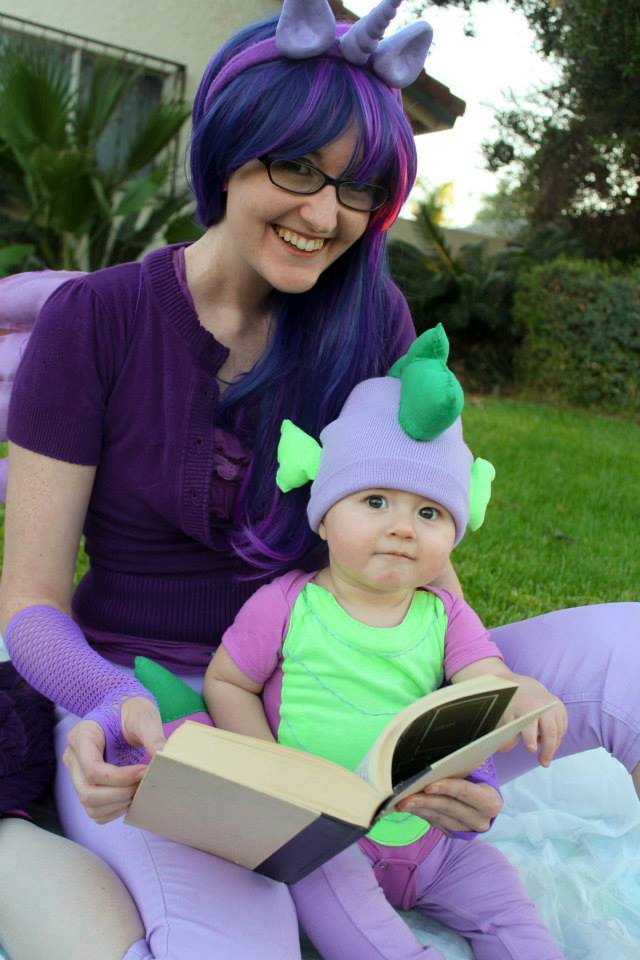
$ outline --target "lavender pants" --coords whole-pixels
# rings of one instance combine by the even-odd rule
[[[515,870],[498,850],[478,839],[469,841],[442,837],[423,862],[416,864],[402,858],[402,848],[397,849],[397,857],[373,860],[357,846],[353,846],[291,888],[300,921],[323,960],[446,960],[439,950],[420,944],[392,905],[407,903],[407,888],[411,888],[409,903],[469,939],[476,960],[562,960],[563,955],[542,922],[522,886]]]
[[[56,785],[59,812],[66,834],[96,852],[120,875],[136,902],[146,930],[146,939],[132,946],[123,960],[199,960],[204,957],[223,960],[296,960],[300,957],[295,910],[287,888],[207,855],[124,825],[121,821],[97,827],[84,813],[68,780],[62,764]],[[640,604],[607,604],[562,611],[497,629],[493,634],[512,670],[537,677],[567,703],[570,727],[561,749],[562,756],[603,745],[631,771],[640,761]],[[516,877],[500,862],[500,869],[482,863],[482,852],[474,863],[483,873],[481,892],[490,897],[498,916],[502,916],[510,897],[520,897]],[[437,874],[438,847],[424,865],[424,901],[419,905],[431,914],[446,907],[435,907],[435,892],[441,883],[448,883],[450,907],[456,896],[448,874]],[[519,748],[497,756],[499,777],[505,782],[535,765],[535,758]],[[372,886],[373,871],[357,847],[344,856],[363,875],[362,910],[371,896],[387,916],[380,889]],[[75,717],[67,716],[57,725],[57,747],[60,755]],[[341,960],[385,957],[372,943],[369,953],[352,954],[344,944],[340,953]],[[482,939],[475,934],[476,957],[509,957],[509,953],[481,953]],[[440,849],[452,862],[460,863],[453,841]],[[312,930],[314,900],[304,908],[303,922]],[[411,951],[396,956],[430,956],[414,943]],[[527,955],[540,960],[560,955],[534,951]],[[471,845],[480,852],[489,849],[484,843],[473,841]],[[497,892],[490,887],[499,880]],[[454,919],[441,915],[447,924]],[[431,960],[439,955],[431,950]]]

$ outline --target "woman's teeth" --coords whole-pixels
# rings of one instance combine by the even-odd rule
[[[320,238],[316,239],[306,238],[288,229],[276,226],[274,228],[278,236],[286,242],[303,251],[309,252],[321,249],[324,246],[325,240]]]

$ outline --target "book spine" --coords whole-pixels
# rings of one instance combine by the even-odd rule
[[[321,813],[317,819],[276,851],[255,868],[257,872],[273,879],[289,884],[296,883],[366,834],[368,829],[348,823]]]

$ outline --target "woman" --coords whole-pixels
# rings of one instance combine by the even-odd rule
[[[410,30],[409,48],[398,52],[393,42],[370,56],[371,38],[336,43],[336,26],[321,2],[301,30],[287,3],[274,42],[275,20],[250,27],[224,45],[206,70],[195,101],[191,162],[193,187],[206,233],[196,244],[155,251],[140,264],[126,264],[64,285],[51,296],[41,313],[16,382],[9,425],[12,442],[0,624],[17,667],[32,683],[61,706],[55,738],[65,764],[57,780],[57,802],[65,833],[112,866],[134,899],[144,926],[115,875],[72,847],[52,851],[50,838],[34,831],[16,841],[16,824],[0,833],[5,858],[19,845],[24,879],[32,855],[41,869],[19,888],[28,903],[3,890],[0,929],[15,960],[51,952],[54,868],[42,869],[43,858],[72,877],[75,921],[60,955],[84,957],[90,935],[93,956],[108,959],[217,957],[298,958],[296,918],[286,888],[200,853],[126,827],[120,821],[142,773],[140,750],[152,753],[163,740],[156,704],[130,676],[132,656],[146,653],[192,679],[202,674],[208,651],[250,593],[277,573],[299,564],[317,565],[318,542],[306,532],[304,495],[283,504],[274,492],[276,432],[285,414],[314,436],[333,418],[355,382],[385,371],[413,337],[408,311],[384,266],[385,235],[415,179],[415,149],[396,86],[416,76],[430,40],[422,25]],[[594,642],[621,632],[622,617],[638,618],[633,606],[589,610],[586,628],[575,611],[496,633],[514,669],[535,674],[571,701],[577,643],[594,627]],[[615,663],[604,671],[598,654],[586,708],[577,703],[565,753],[606,741],[631,770],[640,760],[638,727],[620,722],[618,706],[635,701],[620,690]],[[491,816],[481,786],[463,782],[463,795],[420,799],[422,816],[445,827],[449,816],[482,830]],[[92,568],[71,598],[71,578],[78,539],[83,528]],[[514,751],[505,761],[524,769],[535,761]],[[611,686],[611,714],[600,711],[603,684]],[[19,917],[41,917],[28,931]],[[75,856],[84,856],[85,875],[73,865]],[[529,629],[536,645],[519,643]],[[443,579],[457,586],[451,569]]]

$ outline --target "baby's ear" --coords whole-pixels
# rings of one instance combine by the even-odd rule
[[[323,541],[327,542],[326,528],[324,522],[325,521],[321,521],[318,527],[318,534]]]

